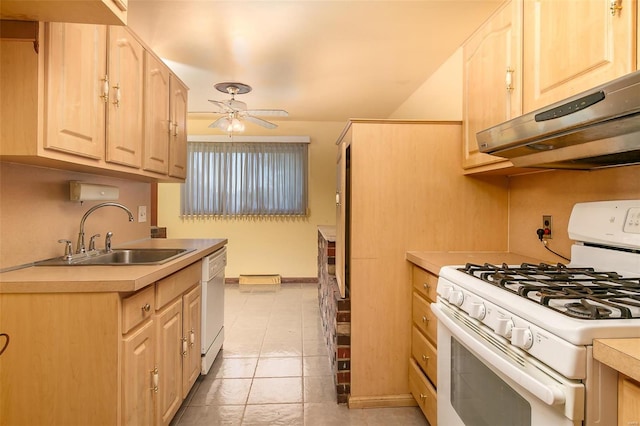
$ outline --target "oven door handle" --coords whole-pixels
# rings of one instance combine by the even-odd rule
[[[449,316],[440,305],[436,303],[432,303],[430,307],[440,322],[452,331],[452,334],[480,357],[488,364],[493,366],[512,380],[520,385],[539,399],[549,405],[555,405],[564,404],[566,400],[564,392],[556,386],[547,384],[528,374],[490,349],[486,344],[469,334],[469,332],[454,319]]]

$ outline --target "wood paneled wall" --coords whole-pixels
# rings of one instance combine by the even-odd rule
[[[570,258],[570,247],[573,242],[569,238],[567,230],[569,217],[574,204],[579,202],[630,199],[640,199],[640,165],[593,171],[547,171],[510,177],[509,237],[510,251],[554,262],[564,262],[563,260],[547,251],[538,240],[536,229],[542,226],[542,215],[552,215],[553,223],[553,234],[548,247]]]

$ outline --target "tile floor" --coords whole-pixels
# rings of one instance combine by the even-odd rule
[[[323,339],[316,284],[282,284],[280,290],[272,292],[240,292],[238,284],[225,286],[225,339],[223,347],[208,375],[200,377],[172,422],[172,426],[203,425],[330,425],[429,425],[417,407],[368,409],[350,409],[337,403],[328,353]]]

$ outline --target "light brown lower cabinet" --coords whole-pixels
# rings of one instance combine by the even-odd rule
[[[134,293],[44,293],[0,294],[0,321],[2,332],[11,335],[10,345],[0,358],[0,425],[58,424],[76,425],[168,425],[199,375],[201,295],[200,283],[201,265],[199,261]]]
[[[620,373],[618,381],[618,426],[628,426],[640,424],[640,383]]]
[[[437,425],[437,319],[430,309],[430,305],[436,297],[437,276],[413,264],[412,268],[412,312],[411,351],[409,374],[410,391],[429,422],[431,426]]]
[[[121,424],[153,424],[154,416],[154,396],[158,388],[153,385],[154,379],[158,374],[155,362],[155,346],[156,336],[154,316],[154,310],[155,286],[151,285],[122,300],[122,344],[121,348],[122,366],[122,374],[121,399],[122,409]]]
[[[159,388],[156,397],[156,425],[168,425],[180,407],[184,398],[192,386],[199,373],[194,375],[194,358],[200,359],[200,346],[201,290],[199,283],[201,272],[201,262],[198,262],[156,283],[156,345],[156,365],[159,371],[157,380]]]
[[[437,394],[436,389],[429,381],[413,359],[410,360],[409,383],[411,392],[423,412],[428,420],[431,426],[437,426]]]
[[[132,424],[146,425],[153,424],[154,414],[154,393],[158,389],[153,386],[154,378],[158,373],[155,367],[154,356],[155,336],[154,321],[149,319],[143,326],[124,336],[122,342],[122,359],[123,363],[122,372],[123,381],[122,388],[122,425]]]

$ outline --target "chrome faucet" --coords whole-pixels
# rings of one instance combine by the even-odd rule
[[[100,208],[109,206],[121,208],[127,212],[129,217],[129,221],[132,222],[134,221],[134,217],[131,211],[125,206],[119,203],[111,202],[106,202],[97,205],[89,209],[83,216],[80,223],[80,230],[79,232],[76,253],[85,253],[86,251],[84,237],[84,225],[86,220],[91,213]]]

